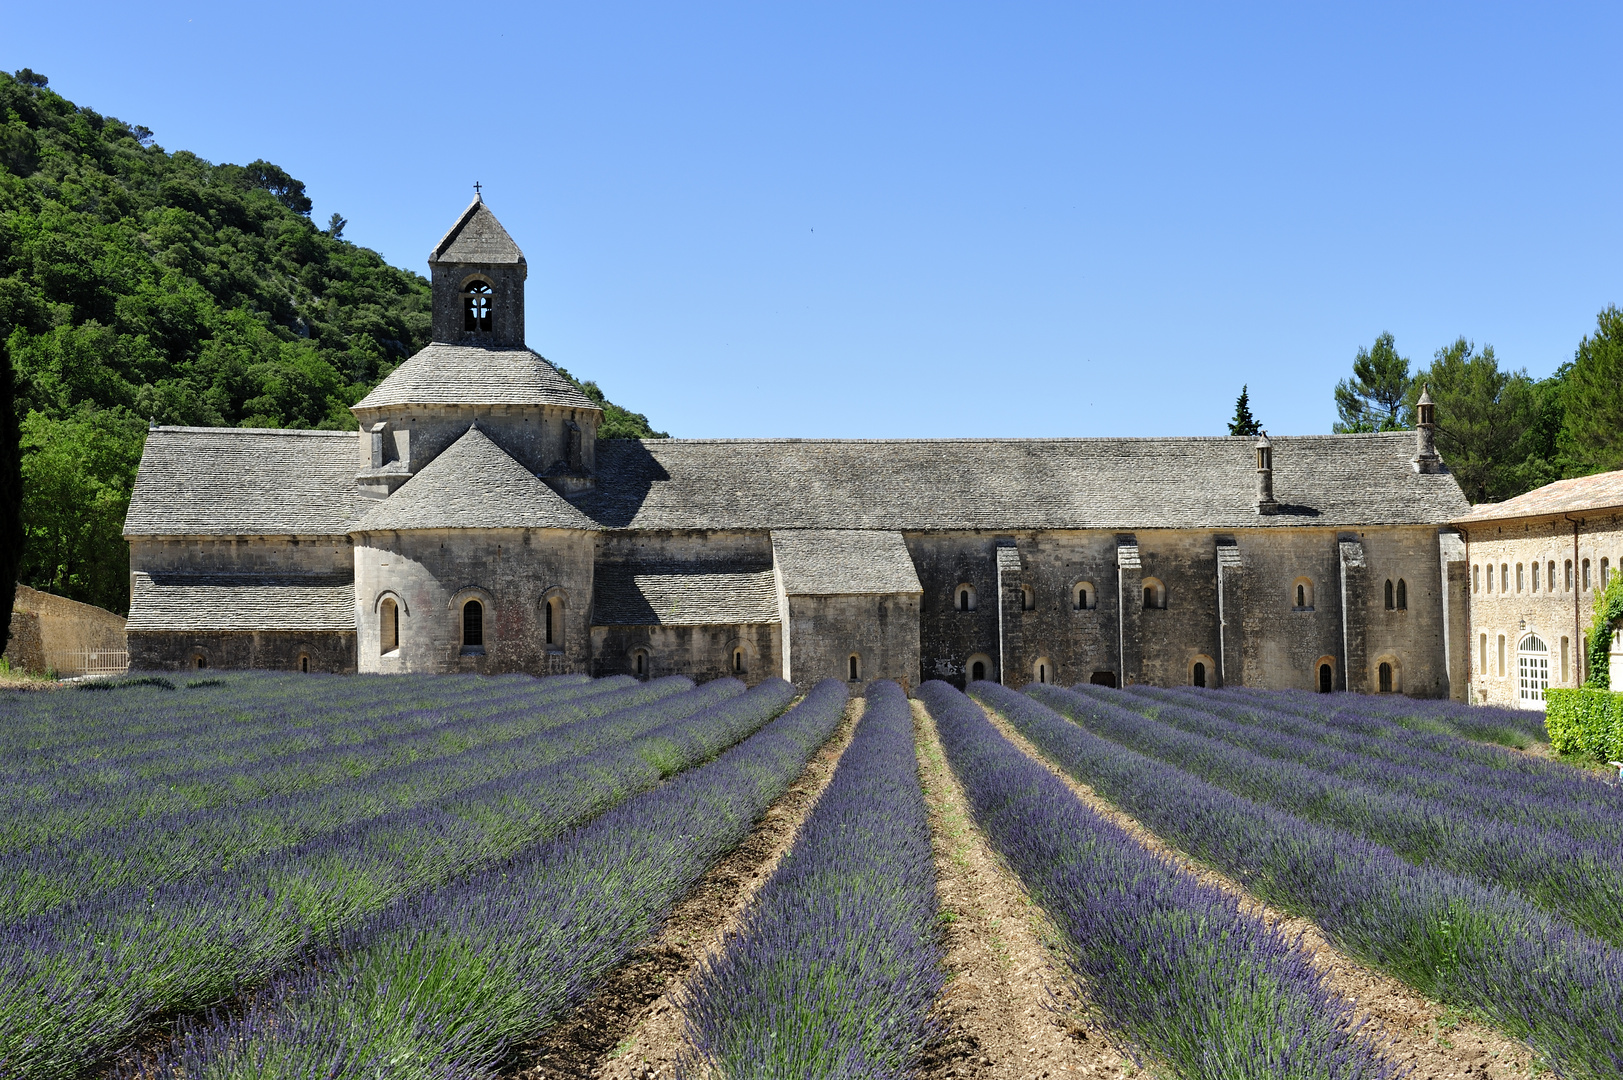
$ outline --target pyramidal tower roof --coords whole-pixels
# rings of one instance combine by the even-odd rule
[[[525,264],[524,255],[512,238],[483,201],[481,195],[476,194],[475,198],[430,253],[428,263],[473,264]]]

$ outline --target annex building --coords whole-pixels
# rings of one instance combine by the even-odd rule
[[[574,672],[818,680],[928,679],[1224,685],[1463,695],[1466,687],[1465,550],[1450,524],[1470,508],[1433,449],[1429,401],[1417,432],[1291,437],[932,440],[600,440],[598,407],[525,343],[525,256],[477,197],[430,254],[434,339],[354,407],[360,433],[161,427],[150,430],[125,527],[133,566],[129,642],[133,668],[244,667],[363,672]]]

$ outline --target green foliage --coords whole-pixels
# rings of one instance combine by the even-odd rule
[[[1524,492],[1523,465],[1533,453],[1538,403],[1535,383],[1524,371],[1500,370],[1491,344],[1479,350],[1463,337],[1437,351],[1433,363],[1412,380],[1405,410],[1411,416],[1422,386],[1428,383],[1436,405],[1438,450],[1470,501],[1501,500]]]
[[[9,642],[12,606],[23,546],[22,508],[23,492],[20,464],[20,440],[13,400],[13,380],[9,351],[0,339],[0,654]]]
[[[1580,754],[1600,761],[1623,760],[1623,694],[1585,687],[1576,689],[1551,688],[1546,691],[1546,723],[1552,749],[1562,753]]]
[[[353,429],[349,407],[430,338],[430,289],[422,276],[389,266],[377,253],[341,239],[347,221],[335,213],[323,231],[309,220],[311,202],[303,183],[268,161],[215,165],[185,151],[168,152],[153,143],[151,132],[78,106],[50,90],[47,78],[26,69],[0,78],[0,342],[7,344],[16,378],[15,399],[5,413],[22,423],[25,550],[22,582],[121,612],[127,610],[127,558],[120,532],[149,418],[163,424]],[[606,437],[654,437],[645,418],[614,406],[590,382],[583,386],[604,407]],[[0,455],[0,496],[4,496],[4,458]]]
[[[1596,332],[1581,340],[1567,378],[1567,405],[1560,430],[1561,448],[1572,461],[1571,476],[1623,468],[1623,311],[1612,305],[1598,314]]]
[[[1606,588],[1597,599],[1591,628],[1587,636],[1587,666],[1588,674],[1585,685],[1597,689],[1610,689],[1610,645],[1613,631],[1623,620],[1623,571],[1612,576]]]
[[[1398,430],[1408,425],[1401,414],[1414,382],[1410,375],[1410,361],[1397,353],[1393,334],[1382,332],[1370,349],[1359,349],[1354,361],[1352,379],[1339,381],[1334,392],[1340,421],[1334,425],[1335,432],[1368,432]]]
[[[605,412],[597,437],[607,439],[638,438],[669,438],[668,433],[653,431],[645,414],[633,413],[608,401],[597,384],[592,381],[580,382],[560,367],[559,371],[579,388]]]
[[[1262,428],[1251,412],[1249,405],[1248,385],[1243,385],[1241,394],[1237,398],[1234,416],[1229,423],[1229,435],[1254,436],[1261,434]]]

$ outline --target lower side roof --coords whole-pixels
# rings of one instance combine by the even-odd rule
[[[593,626],[698,625],[775,624],[780,621],[772,569],[755,564],[735,563],[685,564],[675,563],[599,563],[595,571]]]
[[[354,585],[350,580],[324,576],[207,575],[135,572],[127,632],[277,631],[355,633]]]

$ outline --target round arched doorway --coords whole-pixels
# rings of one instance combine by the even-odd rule
[[[1549,649],[1545,642],[1535,633],[1529,633],[1519,643],[1517,648],[1518,686],[1518,705],[1523,708],[1542,709],[1545,705],[1545,694],[1549,679]]]

